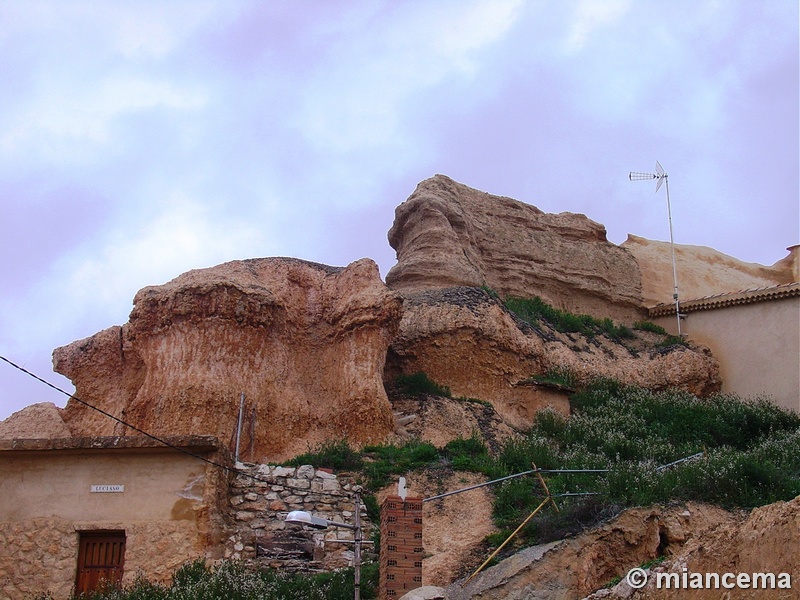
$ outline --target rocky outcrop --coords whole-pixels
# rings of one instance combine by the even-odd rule
[[[736,599],[776,598],[782,600],[795,598],[800,558],[800,496],[789,502],[780,502],[747,511],[729,512],[721,508],[700,503],[628,509],[609,521],[573,537],[524,549],[481,573],[466,584],[464,579],[451,584],[445,589],[429,590],[430,596],[447,600],[520,600],[524,599],[597,600],[658,600],[681,597],[715,600],[722,597]],[[674,586],[657,590],[658,573],[688,574],[727,573],[739,574],[772,573],[776,576],[775,589],[706,589],[676,590]],[[624,577],[630,569],[653,563],[654,567],[646,569],[647,583],[642,589],[632,589]],[[780,588],[777,577],[787,573],[793,589]],[[432,579],[423,579],[435,585],[443,585]],[[620,579],[614,587],[608,585]]]
[[[0,423],[0,439],[63,438],[69,438],[73,435],[62,418],[61,411],[56,405],[50,402],[44,402],[27,406],[21,410],[14,413]]]
[[[607,599],[654,600],[665,600],[676,597],[676,589],[657,589],[658,574],[677,574],[680,579],[687,572],[687,582],[691,581],[688,574],[702,574],[704,589],[696,588],[683,593],[699,600],[708,600],[721,598],[744,599],[772,598],[786,600],[797,598],[797,587],[800,576],[800,496],[789,502],[779,502],[754,509],[746,518],[740,516],[722,521],[719,525],[700,536],[695,535],[666,561],[648,570],[648,584],[640,590],[633,590],[624,579],[612,589],[599,592],[589,597],[593,600]],[[760,580],[758,590],[750,580],[749,588],[729,589],[722,588],[710,589],[705,584],[705,573],[715,573],[722,577],[725,573],[742,574],[751,577],[756,573],[771,573],[775,575],[774,588],[765,589],[761,583],[768,580]],[[791,589],[779,585],[778,576],[783,573],[790,577]]]
[[[549,406],[567,415],[569,411],[567,392],[538,384],[530,378],[555,369],[568,369],[583,383],[600,376],[653,389],[680,387],[699,395],[707,395],[720,389],[718,364],[708,351],[698,347],[654,348],[658,335],[637,331],[638,338],[622,344],[601,336],[589,339],[577,334],[559,333],[542,324],[540,330],[535,330],[513,317],[501,303],[482,289],[462,287],[408,294],[398,335],[392,342],[387,360],[386,380],[391,382],[397,375],[423,371],[433,380],[450,388],[453,396],[479,399],[490,402],[507,423],[520,428],[528,428],[536,412]]]
[[[394,223],[388,235],[390,245],[397,251],[398,263],[389,271],[386,280],[389,287],[406,292],[461,286],[489,286],[501,294],[525,297],[539,296],[560,309],[631,322],[642,316],[641,282],[638,265],[631,254],[607,240],[605,228],[583,215],[570,213],[548,214],[529,204],[475,190],[442,175],[437,175],[420,183],[413,194],[396,209]]]
[[[465,600],[475,598],[483,600],[500,600],[545,599],[578,600],[611,582],[615,577],[624,576],[629,569],[655,559],[666,553],[676,553],[689,540],[703,540],[709,531],[723,524],[736,523],[737,516],[715,507],[691,503],[685,506],[638,508],[629,509],[607,523],[574,537],[525,549],[483,572],[465,585],[461,581],[450,586],[445,597],[449,600]]]
[[[399,324],[402,300],[382,284],[376,264],[367,258],[340,269],[294,259],[273,258],[244,260],[186,273],[164,285],[145,288],[136,295],[130,321],[54,351],[54,369],[74,381],[77,397],[155,435],[212,434],[226,441],[233,439],[242,391],[246,398],[240,455],[247,460],[278,460],[301,453],[322,440],[345,437],[355,444],[382,440],[395,426],[382,380],[386,350]],[[77,435],[127,434],[127,428],[71,399],[64,411],[65,421]]]
[[[675,244],[675,259],[680,298],[685,301],[714,295],[791,283],[800,280],[800,246],[789,247],[790,255],[771,266],[743,262],[709,247]],[[638,263],[641,273],[643,300],[648,307],[661,303],[672,304],[674,287],[671,248],[668,242],[655,241],[629,234],[622,247],[630,251]]]

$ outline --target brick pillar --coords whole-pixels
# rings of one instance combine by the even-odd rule
[[[401,597],[409,591],[422,586],[422,560],[423,556],[422,535],[422,499],[408,497],[405,501],[399,496],[388,496],[381,507],[380,538],[380,583],[379,592],[381,600],[388,600]]]

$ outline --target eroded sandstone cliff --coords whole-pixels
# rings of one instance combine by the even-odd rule
[[[398,263],[388,272],[386,280],[389,287],[406,292],[460,286],[490,286],[502,296],[511,295],[526,297],[539,296],[555,306],[570,312],[613,318],[629,322],[642,316],[641,280],[637,263],[630,253],[607,240],[605,228],[583,215],[570,213],[550,214],[523,202],[478,191],[442,175],[437,175],[420,183],[413,194],[396,209],[394,223],[388,234],[389,243],[397,252]]]
[[[235,261],[211,268],[190,271],[164,285],[145,288],[136,295],[128,323],[54,350],[54,369],[70,378],[76,386],[76,396],[155,435],[212,434],[227,442],[233,439],[242,391],[246,398],[241,453],[247,460],[280,460],[300,453],[322,440],[346,437],[354,444],[381,440],[394,429],[394,418],[381,380],[387,348],[400,322],[402,300],[382,283],[375,263],[367,258],[340,269],[294,259],[272,258]],[[76,435],[132,434],[107,417],[71,399],[64,411],[65,420]]]
[[[800,246],[791,246],[789,255],[771,266],[744,262],[709,247],[675,244],[675,258],[680,298],[684,301],[714,295],[789,283],[800,280]],[[661,303],[672,303],[674,289],[671,248],[669,243],[651,240],[630,234],[622,247],[630,251],[635,258],[641,271],[643,300],[648,307]]]

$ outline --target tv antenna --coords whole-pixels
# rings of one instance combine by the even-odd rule
[[[674,288],[673,297],[675,304],[678,337],[681,337],[681,316],[679,302],[676,262],[670,201],[668,180],[668,176],[659,162],[656,160],[656,173],[629,172],[629,181],[638,181],[655,179],[657,181],[655,190],[656,194],[664,183],[665,183],[668,214],[673,276]]]

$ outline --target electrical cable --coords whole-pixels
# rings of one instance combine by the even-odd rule
[[[73,400],[131,429],[156,442],[194,458],[221,469],[227,472],[247,477],[255,481],[269,483],[271,482],[236,468],[224,464],[192,452],[187,449],[174,444],[162,438],[150,433],[115,416],[85,401],[15,363],[4,356],[0,355],[0,359],[16,369]]]

